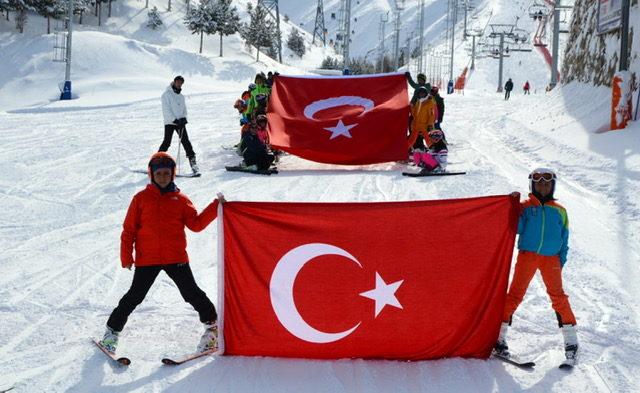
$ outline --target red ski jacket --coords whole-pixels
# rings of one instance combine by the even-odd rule
[[[206,228],[217,216],[218,199],[211,203],[199,214],[188,197],[179,191],[169,192],[162,194],[154,184],[148,184],[146,188],[135,195],[129,207],[123,226],[120,255],[123,268],[132,264],[143,266],[185,263],[189,261],[186,248],[185,226],[195,232],[199,232]],[[135,259],[133,255],[135,243]]]

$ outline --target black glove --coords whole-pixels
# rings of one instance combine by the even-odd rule
[[[179,121],[177,118],[173,120],[173,124],[178,125],[179,125]]]
[[[174,123],[179,126],[183,126],[187,124],[188,123],[186,118],[182,118],[174,120]]]
[[[406,73],[405,71],[405,75],[408,79],[410,76],[410,72],[407,71]]]

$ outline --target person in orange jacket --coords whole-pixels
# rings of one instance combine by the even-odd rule
[[[417,89],[417,96],[416,101],[412,102],[411,111],[412,120],[411,125],[411,132],[409,136],[408,143],[409,149],[414,148],[419,148],[422,146],[415,146],[417,140],[419,135],[426,139],[428,136],[428,132],[433,129],[436,118],[436,105],[425,86],[422,86]]]
[[[177,286],[184,300],[192,305],[199,314],[200,320],[205,326],[205,331],[198,346],[198,351],[217,350],[217,315],[215,307],[205,293],[197,285],[189,265],[185,227],[195,232],[203,231],[217,216],[218,202],[225,203],[224,198],[214,200],[199,215],[188,197],[181,192],[174,183],[176,167],[175,160],[166,152],[157,152],[151,157],[148,167],[150,183],[133,197],[125,218],[121,238],[120,258],[122,267],[130,269],[135,265],[133,280],[130,288],[120,301],[109,317],[104,336],[100,343],[107,351],[114,353],[116,349],[119,335],[127,321],[128,317],[143,300],[160,272],[164,271]]]

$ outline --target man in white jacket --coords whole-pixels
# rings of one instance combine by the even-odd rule
[[[187,111],[184,96],[180,94],[185,79],[181,76],[176,76],[173,81],[167,88],[161,97],[163,114],[165,127],[164,130],[164,139],[158,151],[165,152],[169,149],[174,131],[178,133],[179,136],[194,174],[199,174],[195,153],[190,142],[186,129],[187,119]]]

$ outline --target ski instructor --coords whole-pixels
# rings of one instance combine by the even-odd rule
[[[196,157],[188,136],[186,128],[187,120],[187,110],[184,95],[181,94],[184,78],[178,74],[167,88],[161,97],[164,122],[164,139],[158,150],[160,152],[166,152],[170,147],[174,130],[178,133],[181,142],[184,148],[192,170],[195,175],[199,175],[199,170],[196,161]]]

